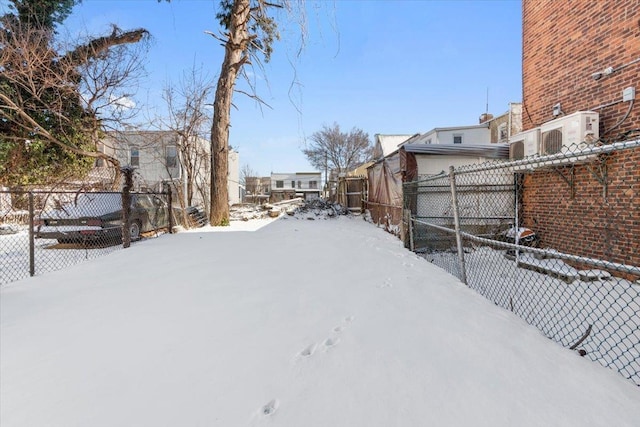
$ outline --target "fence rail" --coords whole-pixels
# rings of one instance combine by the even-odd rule
[[[89,259],[96,258],[127,246],[130,241],[155,236],[166,231],[171,232],[174,222],[174,216],[170,208],[171,202],[171,193],[88,192],[68,191],[15,191],[1,190],[0,195],[0,285],[32,276],[61,269]],[[130,200],[128,210],[124,208],[126,199]]]
[[[634,190],[640,182],[637,169],[631,175],[620,159],[640,159],[640,141],[623,141],[599,146],[574,146],[549,156],[535,156],[518,160],[496,161],[450,169],[450,173],[427,177],[403,185],[403,203],[408,231],[407,245],[429,261],[455,275],[470,287],[499,306],[511,311],[542,331],[546,336],[590,359],[617,371],[626,378],[640,386],[640,269],[637,262],[640,239],[636,230],[640,214]],[[568,211],[579,224],[570,224]],[[631,230],[624,229],[624,224],[631,224]]]

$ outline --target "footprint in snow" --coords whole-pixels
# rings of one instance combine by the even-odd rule
[[[312,355],[314,353],[316,346],[315,344],[312,344],[308,346],[300,352],[300,355],[304,357],[308,357]]]
[[[268,416],[274,414],[277,409],[279,405],[279,402],[275,399],[273,399],[265,405],[262,408],[261,412],[264,416]]]
[[[337,338],[329,338],[325,340],[324,343],[325,348],[330,348],[334,346],[338,343],[339,339]]]
[[[379,287],[377,288],[389,288],[393,287],[393,284],[391,278],[386,278],[382,284],[377,286]]]
[[[355,316],[351,315],[352,316],[349,316],[344,319],[346,323],[350,323],[354,321],[355,320]]]

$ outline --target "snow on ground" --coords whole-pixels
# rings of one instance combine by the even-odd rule
[[[218,233],[208,229],[157,238],[68,269],[6,285],[0,291],[0,426],[379,426],[637,426],[640,419],[640,389],[619,375],[554,343],[513,314],[494,305],[439,268],[405,250],[397,238],[356,217],[312,221],[285,216],[253,232]]]
[[[536,326],[547,336],[569,347],[580,338],[590,324],[594,329],[579,347],[586,352],[586,358],[610,367],[640,385],[640,286],[621,278],[613,279],[609,273],[598,270],[577,270],[559,259],[538,259],[528,253],[520,254],[519,262],[524,265],[544,268],[548,272],[554,273],[557,277],[517,266],[515,261],[505,257],[505,251],[482,246],[474,248],[468,246],[465,255],[466,270],[468,283],[479,293],[504,308],[509,308],[530,324]],[[457,271],[457,257],[457,253],[438,252],[422,254],[425,259],[449,271]],[[569,285],[566,281],[567,277],[572,280]]]

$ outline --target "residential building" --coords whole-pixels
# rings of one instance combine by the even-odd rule
[[[491,143],[491,133],[489,125],[487,122],[476,125],[435,128],[423,134],[417,134],[406,140],[401,144],[425,144],[429,145],[434,144],[454,145],[458,146],[469,145],[485,145]]]
[[[598,113],[600,143],[607,144],[614,142],[640,138],[640,103],[634,100],[640,76],[640,8],[637,0],[579,1],[523,0],[523,130],[531,130],[558,117],[568,116],[579,111],[593,111]],[[640,148],[599,157],[599,164],[567,164],[568,176],[555,168],[540,168],[523,176],[523,225],[532,229],[540,236],[542,244],[560,251],[589,257],[606,259],[623,264],[640,265],[640,205],[639,201],[640,175]]]
[[[508,143],[511,136],[520,133],[522,130],[522,103],[518,102],[510,102],[508,111],[494,118],[491,114],[482,114],[479,119],[480,124],[485,123],[489,125],[491,143]]]
[[[271,182],[271,176],[266,177],[245,177],[245,190],[244,201],[250,203],[260,203],[267,202],[270,196]]]
[[[321,172],[298,172],[294,173],[271,173],[271,194],[270,201],[273,202],[300,197],[306,200],[310,200],[315,198],[319,198],[322,190],[321,185]]]
[[[118,159],[122,166],[134,167],[134,189],[138,191],[162,191],[167,185],[173,189],[176,204],[188,206],[196,205],[207,206],[209,202],[209,192],[210,172],[209,168],[210,154],[210,141],[196,137],[184,142],[176,131],[156,131],[128,130],[109,133],[97,149]],[[238,203],[240,199],[238,153],[230,149],[228,168],[228,182],[229,204]],[[110,165],[98,158],[92,176],[102,176],[102,170],[109,169]]]

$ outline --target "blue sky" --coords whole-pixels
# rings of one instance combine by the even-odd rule
[[[307,44],[300,57],[296,56],[300,31],[294,22],[284,20],[280,28],[283,34],[262,77],[256,69],[258,93],[273,109],[261,108],[254,101],[241,95],[235,96],[230,143],[239,150],[241,165],[247,164],[259,174],[313,170],[301,152],[307,138],[325,124],[337,123],[344,129],[359,127],[369,134],[410,134],[427,131],[435,127],[476,124],[480,114],[484,112],[488,87],[490,113],[499,114],[507,110],[509,102],[521,102],[521,1],[422,1],[328,0],[307,2]],[[169,81],[177,83],[184,71],[198,65],[218,76],[224,48],[204,31],[219,30],[215,17],[218,0],[174,0],[169,3],[158,3],[154,0],[84,0],[65,23],[68,30],[85,29],[96,35],[108,32],[111,22],[124,29],[145,27],[154,37],[147,64],[148,76],[140,87],[135,102],[162,113],[161,88]]]

